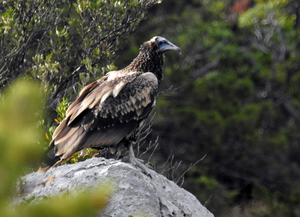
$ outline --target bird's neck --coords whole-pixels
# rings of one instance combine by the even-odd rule
[[[149,52],[151,51],[145,49],[141,49],[139,54],[127,68],[127,69],[131,71],[146,72],[152,72],[157,78],[159,83],[162,81],[163,77],[163,55],[162,53],[154,52]]]

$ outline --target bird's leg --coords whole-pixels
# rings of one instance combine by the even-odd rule
[[[126,156],[128,151],[126,146],[126,142],[121,141],[120,143],[113,147],[110,147],[110,151],[112,155],[113,154],[117,156],[116,157],[119,161],[120,159],[125,162],[127,161],[128,163],[128,160],[126,160]]]
[[[149,171],[149,169],[146,165],[142,163],[140,159],[138,159],[135,157],[132,145],[132,142],[130,142],[129,147],[129,162],[138,167],[147,175],[150,177],[152,177]]]

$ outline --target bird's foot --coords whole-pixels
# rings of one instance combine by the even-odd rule
[[[150,169],[154,170],[153,169],[153,168],[150,164],[144,163],[146,162],[142,159],[136,158],[134,157],[136,161],[138,161],[142,164],[149,168]],[[129,155],[125,155],[127,156],[123,156],[120,160],[122,161],[120,162],[132,163],[130,160]]]
[[[144,173],[151,178],[152,178],[151,173],[150,175],[150,170],[148,165],[145,165],[143,160],[139,159],[136,158],[133,151],[132,145],[130,143],[129,150],[129,156],[128,154],[129,159],[128,159],[130,163],[137,167],[141,169],[143,173]]]
[[[135,158],[131,158],[129,159],[130,163],[141,169],[143,173],[144,173],[151,178],[152,178],[151,174],[150,173],[150,168],[145,165],[145,164],[141,162],[141,160],[134,157]]]

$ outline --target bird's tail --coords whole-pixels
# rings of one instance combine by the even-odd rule
[[[61,156],[56,156],[55,153],[55,149],[54,142],[51,142],[50,146],[49,147],[46,151],[43,157],[43,162],[41,166],[37,172],[39,173],[48,171],[50,169],[60,162],[61,158]]]

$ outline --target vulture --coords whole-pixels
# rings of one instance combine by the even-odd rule
[[[120,150],[125,148],[129,158],[129,162],[140,168],[148,175],[147,167],[138,159],[134,155],[132,144],[136,141],[135,134],[138,129],[142,126],[156,104],[156,100],[158,93],[158,88],[163,78],[163,65],[164,53],[171,50],[178,51],[181,55],[181,49],[163,37],[156,36],[141,45],[138,56],[128,66],[121,70],[111,71],[100,79],[95,81],[84,87],[77,99],[71,104],[66,112],[66,116],[61,122],[53,134],[52,139],[44,157],[43,163],[38,172],[44,172],[65,161],[78,151],[87,148],[91,148],[100,149],[110,147],[113,154],[120,154]]]

